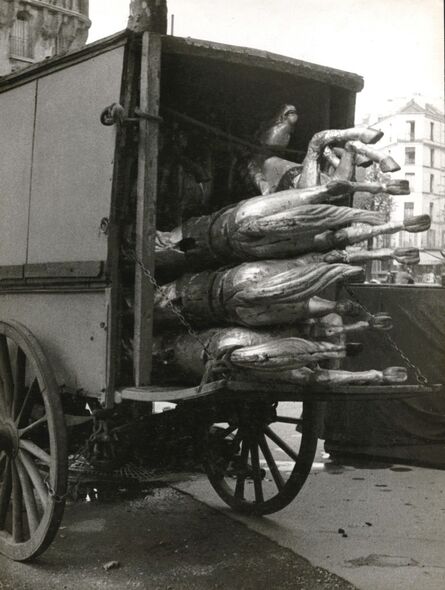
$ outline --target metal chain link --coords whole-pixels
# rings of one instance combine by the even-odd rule
[[[223,351],[222,355],[217,356],[212,353],[205,342],[203,341],[190,323],[174,303],[167,298],[162,293],[161,287],[151,272],[139,258],[133,250],[126,249],[124,253],[127,257],[134,261],[141,269],[154,288],[156,292],[160,293],[162,298],[166,303],[169,308],[178,319],[180,323],[184,326],[188,333],[194,340],[198,342],[203,349],[207,357],[205,369],[198,391],[202,390],[203,386],[211,380],[214,374],[224,372],[230,368],[227,354]]]
[[[193,337],[203,348],[209,358],[214,361],[218,360],[211,352],[195,330],[175,304],[162,294],[161,287],[149,269],[145,265],[142,260],[138,258],[135,252],[131,250],[126,250],[125,254],[139,266],[156,291],[160,293],[162,298],[164,299],[167,305],[187,331],[189,335]]]
[[[44,483],[48,491],[48,495],[57,503],[63,502],[66,498],[70,496],[75,499],[73,493],[76,489],[76,493],[84,473],[80,470],[78,475],[72,484],[68,484],[66,492],[62,495],[57,495],[55,491],[51,485],[49,481],[49,475],[45,478]],[[89,452],[89,444],[94,434],[94,433],[88,437],[84,444],[81,448],[74,456],[70,461],[70,465],[73,465],[78,459],[82,458],[87,459]]]
[[[383,336],[394,350],[395,350],[406,364],[414,371],[416,378],[417,382],[421,385],[429,385],[429,381],[418,366],[414,364],[395,341],[387,331],[383,331]],[[356,294],[352,291],[348,285],[344,284],[343,283],[343,287],[348,294],[361,308],[369,317],[373,317],[373,315],[363,304],[359,299]]]

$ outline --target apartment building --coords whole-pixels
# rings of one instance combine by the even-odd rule
[[[431,104],[424,103],[419,99],[411,99],[393,113],[379,117],[376,121],[368,120],[367,124],[383,131],[385,135],[376,147],[386,150],[401,165],[401,171],[392,174],[392,178],[401,178],[409,181],[412,194],[402,197],[395,197],[391,217],[395,222],[414,215],[429,214],[432,220],[431,229],[423,234],[401,232],[392,237],[392,246],[418,246],[421,251],[421,260],[416,272],[417,276],[432,280],[433,273],[438,277],[445,268],[445,259],[441,252],[445,252],[445,121],[444,114]]]

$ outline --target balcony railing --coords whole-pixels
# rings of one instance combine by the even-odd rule
[[[11,35],[10,40],[10,54],[13,56],[29,58],[33,57],[30,43],[28,39],[21,37]]]

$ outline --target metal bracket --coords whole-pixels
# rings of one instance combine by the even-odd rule
[[[156,115],[152,115],[143,111],[137,106],[134,110],[135,117],[124,117],[124,108],[118,103],[112,103],[112,104],[104,108],[100,116],[101,123],[106,126],[121,125],[125,123],[136,123],[143,119],[158,123],[163,123],[162,117]]]

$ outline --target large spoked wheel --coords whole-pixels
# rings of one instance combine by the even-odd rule
[[[205,466],[210,483],[223,501],[236,511],[244,514],[261,515],[270,514],[280,510],[289,504],[298,494],[310,472],[317,446],[318,434],[318,405],[314,403],[281,402],[277,404],[256,403],[235,405],[225,413],[225,421],[213,425],[210,429],[206,443]]]
[[[13,560],[24,561],[34,558],[47,548],[55,536],[63,515],[67,482],[67,448],[65,423],[57,385],[47,360],[35,337],[24,327],[15,322],[0,322],[0,552]]]

